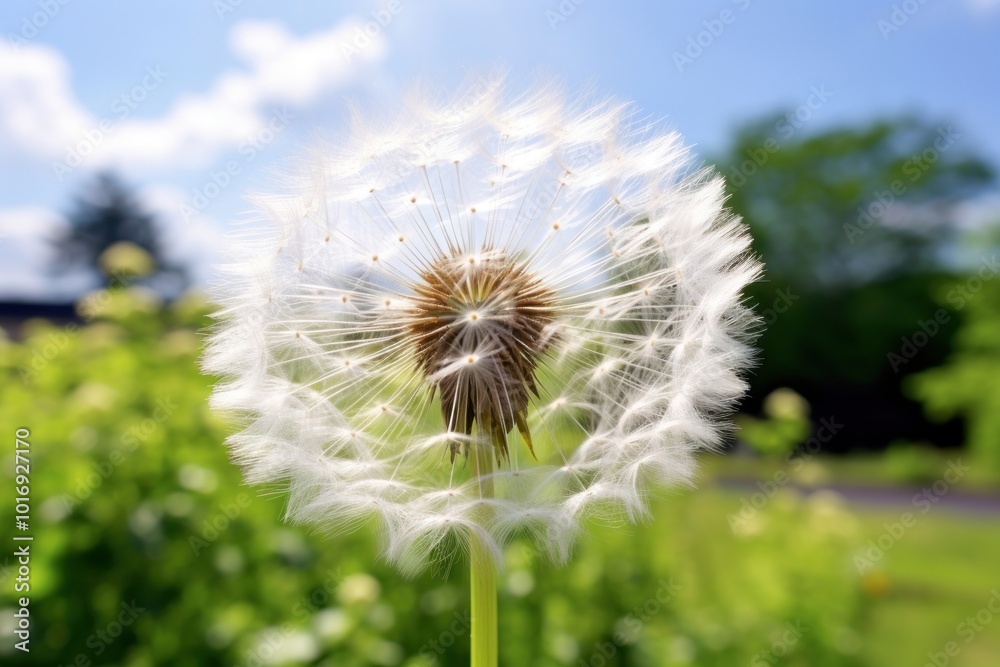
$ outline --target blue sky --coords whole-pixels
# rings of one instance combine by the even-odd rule
[[[961,144],[1000,166],[1000,0],[845,0],[838,3],[766,2],[759,0],[715,0],[695,3],[592,0],[517,0],[483,3],[401,0],[347,3],[180,0],[170,3],[64,0],[11,0],[0,11],[0,298],[66,298],[82,288],[73,276],[58,281],[46,275],[47,238],[58,232],[72,197],[99,168],[119,170],[159,216],[170,253],[193,264],[201,281],[224,244],[227,225],[248,210],[246,191],[268,188],[277,169],[318,131],[343,129],[347,97],[378,107],[420,78],[443,87],[455,86],[479,72],[505,67],[515,85],[539,74],[563,80],[570,89],[589,87],[599,93],[633,100],[651,116],[665,119],[705,156],[723,150],[736,126],[758,116],[814,102],[799,132],[912,112],[958,128]]]

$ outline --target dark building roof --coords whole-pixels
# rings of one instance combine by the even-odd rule
[[[11,338],[19,338],[24,322],[31,319],[40,318],[48,320],[58,324],[63,324],[81,320],[76,312],[74,303],[42,303],[18,301],[8,301],[0,300],[0,325]]]

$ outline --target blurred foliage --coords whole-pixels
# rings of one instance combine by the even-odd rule
[[[907,378],[906,389],[911,395],[922,401],[931,417],[939,420],[962,416],[967,424],[968,444],[976,460],[1000,473],[1000,283],[996,282],[998,266],[994,255],[992,273],[983,272],[966,280],[943,287],[937,292],[942,305],[959,296],[965,315],[965,322],[955,338],[955,349],[942,366],[927,370]]]
[[[932,123],[908,117],[875,122],[863,128],[847,127],[799,135],[779,117],[752,122],[739,130],[727,155],[718,162],[729,183],[730,205],[744,216],[753,229],[754,247],[766,259],[770,280],[808,292],[869,283],[929,271],[938,265],[941,244],[953,238],[959,204],[980,193],[993,182],[994,174],[989,165],[970,150],[968,138],[948,123]]]
[[[142,287],[96,292],[80,305],[89,323],[58,328],[41,320],[28,323],[23,342],[0,341],[4,432],[30,428],[33,556],[31,566],[32,653],[14,655],[9,640],[0,645],[2,663],[30,665],[85,664],[129,667],[231,665],[464,665],[468,658],[467,578],[464,571],[407,580],[376,560],[376,539],[369,531],[333,538],[281,523],[282,496],[245,487],[221,443],[229,429],[207,410],[208,380],[199,374],[196,362],[204,305],[190,296],[164,310]],[[731,532],[725,517],[740,505],[710,492],[684,493],[657,501],[652,525],[623,529],[595,526],[568,567],[540,563],[523,544],[512,546],[501,582],[501,646],[504,665],[734,665],[781,655],[784,665],[859,665],[868,593],[849,560],[862,543],[854,517],[829,493],[806,499],[782,489]],[[0,625],[11,622],[10,559],[1,563]],[[0,504],[1,537],[9,545],[13,505]],[[12,485],[13,454],[5,450],[2,478]]]
[[[887,353],[897,350],[924,320],[939,308],[931,296],[932,287],[951,275],[941,264],[954,242],[960,207],[992,186],[995,174],[956,127],[910,118],[891,119],[862,126],[811,131],[790,123],[785,115],[752,122],[739,129],[729,150],[714,161],[727,180],[728,204],[750,224],[756,250],[766,263],[766,279],[747,290],[766,326],[760,340],[762,363],[752,378],[752,396],[746,408],[753,412],[766,392],[786,385],[805,395],[819,416],[832,416],[856,426],[850,447],[882,448],[897,438],[926,439],[955,446],[960,432],[951,424],[938,427],[924,420],[919,405],[903,396],[900,375],[886,360]],[[951,318],[907,365],[906,373],[930,367],[944,360],[959,318]],[[846,439],[830,443],[832,450],[848,448]]]
[[[896,441],[890,444],[883,457],[883,467],[886,479],[895,482],[918,484],[931,483],[942,476],[937,461],[928,443],[918,443],[907,441]]]
[[[97,259],[103,273],[107,276],[123,276],[123,280],[147,276],[155,270],[155,262],[150,254],[140,246],[128,241],[118,241],[104,250]]]
[[[735,419],[739,430],[738,438],[762,455],[776,457],[786,455],[808,438],[811,432],[808,402],[792,389],[780,388],[771,393],[764,399],[763,408],[764,418],[757,418],[746,415],[740,415]]]

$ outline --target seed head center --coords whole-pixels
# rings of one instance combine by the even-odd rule
[[[501,253],[487,248],[478,254],[441,256],[428,266],[413,289],[412,305],[408,308],[405,329],[418,369],[428,383],[432,393],[440,392],[442,418],[448,431],[470,436],[474,427],[494,444],[498,462],[508,458],[507,435],[516,427],[533,454],[526,413],[531,395],[538,395],[535,374],[540,361],[555,341],[551,326],[556,319],[555,294],[523,264]],[[450,444],[452,460],[468,446],[455,441]]]

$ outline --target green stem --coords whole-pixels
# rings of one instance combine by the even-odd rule
[[[497,574],[496,565],[490,552],[478,536],[473,535],[470,556],[471,592],[471,667],[496,667],[498,663],[497,599]],[[478,477],[492,474],[493,453],[490,448],[473,445],[475,451],[472,457],[472,474]],[[491,478],[480,479],[481,496],[485,498],[493,496],[493,484]]]

